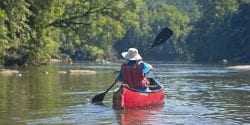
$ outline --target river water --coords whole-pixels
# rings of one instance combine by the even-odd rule
[[[38,67],[32,67],[21,69],[22,76],[0,76],[0,125],[49,125],[60,124],[108,125],[155,125],[176,124],[198,125],[202,124],[207,125],[227,125],[250,124],[250,71],[243,71],[228,69],[221,65],[192,64],[184,63],[158,62],[150,62],[154,67],[154,75],[162,84],[165,88],[166,95],[165,102],[163,106],[141,109],[122,111],[112,109],[112,91],[105,95],[104,105],[94,105],[90,103],[91,98],[95,95],[104,91],[112,84],[120,67],[120,63],[113,63],[105,64],[89,62],[79,62],[72,65],[60,64]],[[94,70],[98,73],[94,75],[82,75],[64,74],[58,72],[60,71],[67,71],[71,69],[83,69]]]

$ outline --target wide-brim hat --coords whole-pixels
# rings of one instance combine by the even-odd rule
[[[138,60],[142,59],[142,58],[138,52],[139,51],[135,48],[130,48],[129,47],[128,52],[122,52],[121,54],[125,59],[130,60]]]

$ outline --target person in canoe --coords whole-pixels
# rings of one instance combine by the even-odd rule
[[[120,71],[115,82],[116,82],[120,81],[124,83],[122,84],[128,86],[131,88],[136,89],[142,91],[150,91],[149,88],[149,82],[146,77],[146,73],[147,75],[153,69],[152,65],[149,64],[143,61],[141,56],[136,48],[130,48],[129,47],[128,52],[122,52],[122,54],[121,54],[127,62],[122,64],[121,67]]]

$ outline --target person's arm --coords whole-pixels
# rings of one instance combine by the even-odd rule
[[[120,71],[115,81],[117,83],[118,82],[122,82],[122,75],[121,71]],[[128,86],[130,85],[122,83],[122,86],[130,87]]]
[[[120,71],[116,79],[118,81],[122,81],[122,75],[121,71]]]
[[[153,66],[152,65],[147,63],[151,71],[152,69],[153,71]]]
[[[145,62],[142,62],[142,65],[143,73],[147,74],[148,73],[152,70],[153,70],[153,66],[152,65]]]

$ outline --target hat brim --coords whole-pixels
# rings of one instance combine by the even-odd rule
[[[122,52],[121,54],[123,57],[124,58],[127,60],[139,60],[143,58],[141,57],[140,54],[135,55],[137,56],[132,57],[127,53],[129,52]]]

